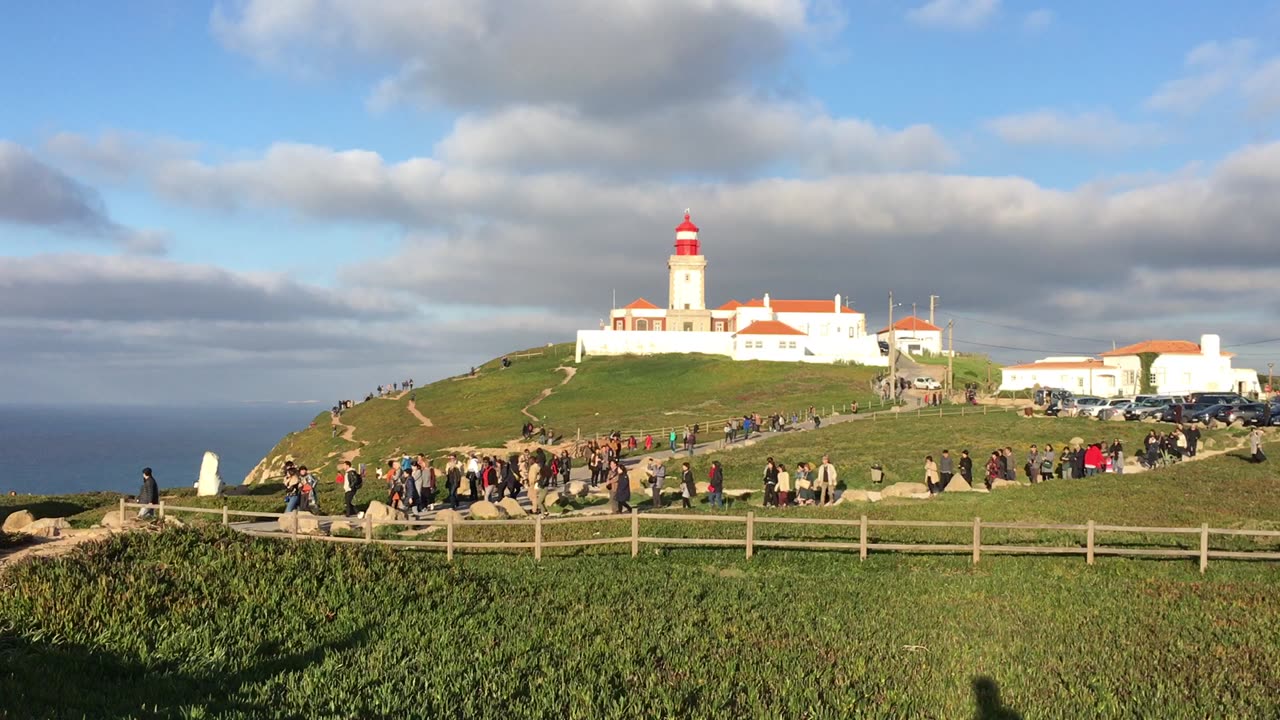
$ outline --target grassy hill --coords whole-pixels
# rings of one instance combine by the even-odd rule
[[[865,408],[874,400],[868,382],[883,369],[854,366],[748,362],[698,355],[673,355],[588,358],[575,366],[570,343],[514,353],[512,367],[501,369],[498,359],[482,365],[474,378],[463,376],[444,379],[393,399],[374,398],[343,413],[342,422],[356,427],[351,441],[333,435],[327,411],[317,416],[312,426],[284,437],[266,456],[264,468],[273,476],[287,455],[312,467],[333,468],[342,454],[359,449],[358,462],[374,463],[402,452],[433,454],[448,447],[501,447],[519,436],[519,428],[529,419],[520,411],[536,401],[529,411],[556,434],[572,439],[580,432],[584,438],[617,430],[642,436],[646,432],[665,435],[669,428],[709,422],[749,412],[799,411],[810,406],[842,406],[857,400]],[[410,401],[433,425],[426,427],[407,409]],[[563,367],[577,370],[567,382]]]
[[[970,383],[975,383],[984,388],[988,386],[988,369],[990,372],[990,385],[994,388],[999,387],[1002,380],[1002,370],[1000,365],[992,362],[989,357],[983,354],[958,353],[952,360],[952,368],[954,376],[954,387],[963,388]],[[922,354],[913,358],[918,364],[946,367],[949,359],[944,356]]]

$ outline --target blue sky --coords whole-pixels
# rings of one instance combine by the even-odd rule
[[[619,6],[582,1],[228,0],[212,3],[129,0],[118,3],[27,2],[8,9],[0,35],[0,203],[0,287],[83,299],[85,311],[50,301],[0,315],[9,335],[32,342],[0,358],[32,401],[91,392],[102,402],[196,396],[283,399],[343,393],[404,376],[432,377],[519,346],[569,338],[609,309],[600,298],[662,294],[670,230],[688,205],[704,229],[711,298],[851,294],[875,323],[886,290],[998,323],[972,323],[956,335],[966,342],[1010,346],[997,359],[1028,360],[1039,350],[1097,351],[1086,342],[1062,349],[1046,328],[1104,342],[1221,332],[1227,345],[1275,336],[1276,296],[1268,291],[1280,260],[1272,235],[1280,146],[1280,3],[740,0],[647,0]],[[134,291],[164,304],[172,294],[205,299],[216,310],[137,311]],[[329,347],[360,342],[368,355],[332,362]],[[1248,362],[1263,366],[1276,345],[1249,346]],[[66,375],[86,378],[81,386],[63,390]]]

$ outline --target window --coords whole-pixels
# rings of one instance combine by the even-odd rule
[[[1128,386],[1131,386],[1137,384],[1137,371],[1129,370],[1125,370],[1123,373],[1123,383]]]
[[[1159,380],[1158,380],[1156,372],[1152,371],[1149,375],[1149,383],[1154,386],[1159,384]]]
[[[786,349],[787,345],[786,341],[779,341],[779,346],[778,344],[779,349]]]
[[[687,310],[691,309],[690,308],[690,304],[686,303],[684,305],[684,309]]]
[[[693,322],[685,322],[683,325],[683,330],[687,332],[693,332]]]
[[[642,318],[635,320],[636,330],[646,331],[649,329],[648,325],[648,321]]]
[[[615,321],[615,329],[620,331],[625,329],[625,321],[620,318]]]
[[[684,280],[685,282],[689,282],[691,278],[690,274],[685,272],[684,276]]]
[[[787,344],[788,349],[796,349],[797,345],[795,341],[789,341]]]
[[[1083,388],[1084,386],[1084,378],[1082,377],[1078,377],[1076,378],[1077,382],[1077,387],[1079,388]]]
[[[848,335],[851,339],[852,338],[856,337],[855,332],[856,328],[852,326],[848,328]]]
[[[716,321],[714,324],[714,329],[719,332],[725,330],[725,325],[724,321]]]
[[[653,321],[653,328],[655,331],[659,331],[663,330],[663,320],[659,319]]]

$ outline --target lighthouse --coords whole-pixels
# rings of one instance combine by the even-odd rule
[[[669,300],[668,309],[673,321],[668,323],[669,330],[709,331],[709,315],[706,311],[705,298],[705,277],[706,259],[701,253],[698,228],[691,220],[690,211],[686,209],[682,223],[675,228],[675,253],[669,257]]]

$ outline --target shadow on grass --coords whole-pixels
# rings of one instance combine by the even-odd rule
[[[992,678],[985,676],[979,676],[974,679],[972,684],[975,700],[975,720],[1022,720],[1022,715],[1004,705],[1000,697],[998,685]]]
[[[149,664],[99,647],[62,643],[52,643],[22,635],[10,629],[0,629],[0,664],[13,669],[0,678],[0,717],[93,717],[97,718],[197,716],[190,711],[196,707],[212,715],[235,714],[257,717],[288,715],[290,710],[275,704],[237,699],[239,689],[261,685],[322,662],[329,653],[352,651],[369,643],[368,628],[362,627],[336,641],[318,644],[306,651],[283,655],[278,648],[265,647],[238,671],[227,673],[187,671],[180,668],[184,663]],[[357,700],[353,698],[352,717],[360,716]]]
[[[89,504],[72,502],[61,500],[36,500],[31,502],[12,505],[0,508],[0,524],[11,514],[24,510],[29,510],[36,519],[47,518],[66,517],[78,514],[92,508]]]

